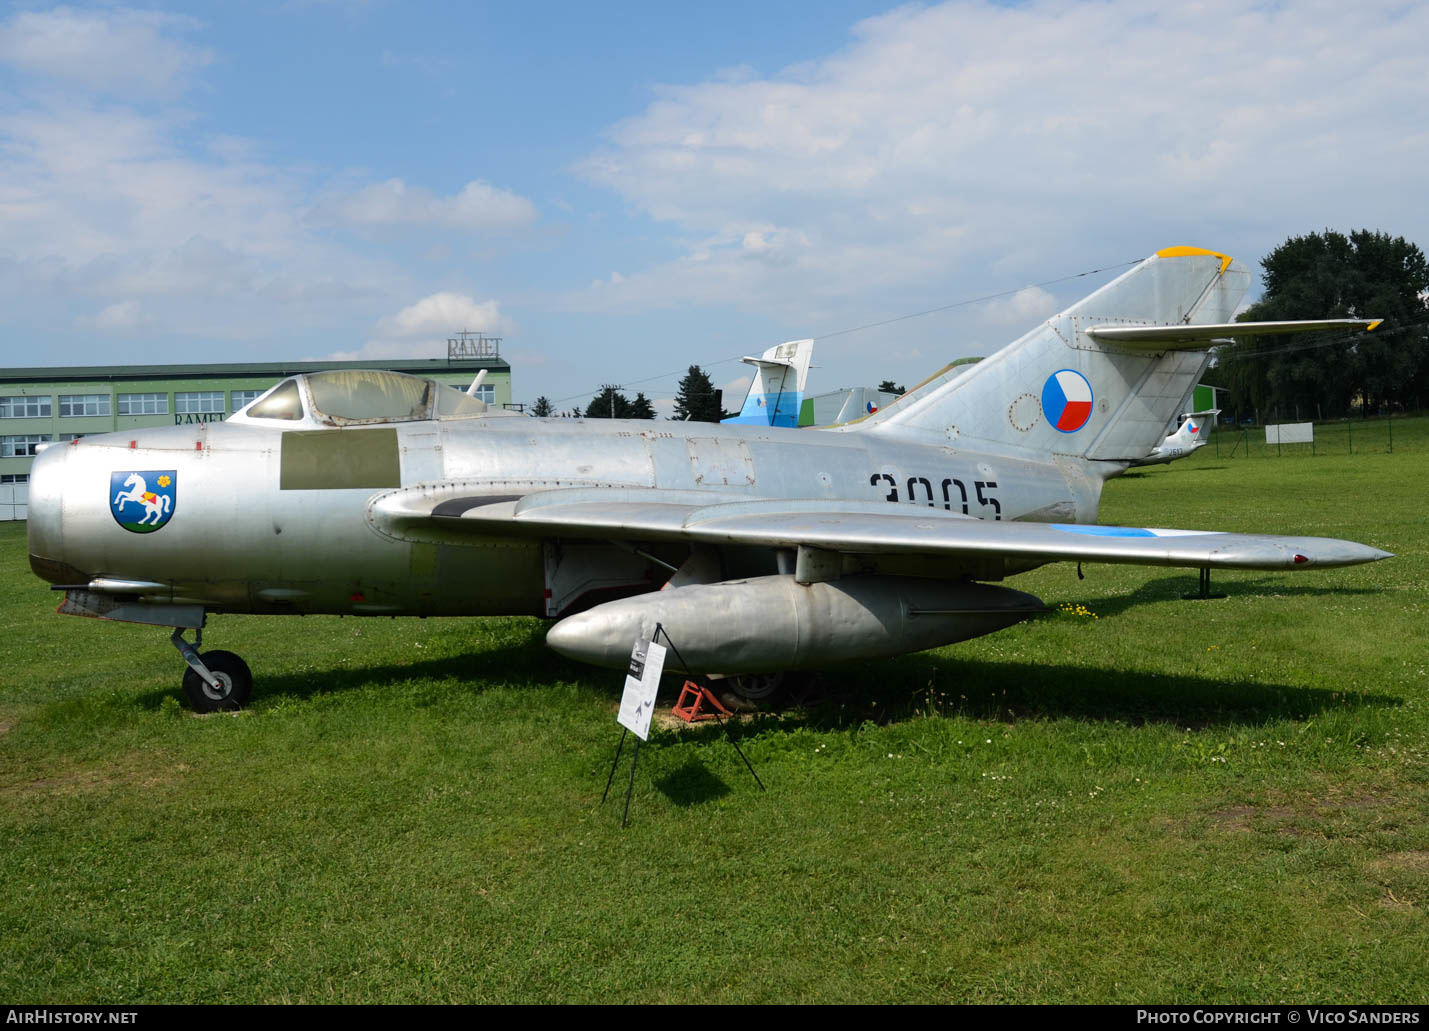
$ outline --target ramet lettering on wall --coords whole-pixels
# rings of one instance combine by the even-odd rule
[[[224,421],[226,413],[183,413],[174,415],[174,425],[180,425]]]

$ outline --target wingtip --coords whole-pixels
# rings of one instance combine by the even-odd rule
[[[1366,545],[1357,544],[1351,549],[1346,549],[1338,556],[1336,564],[1345,565],[1365,564],[1395,557],[1393,553]]]

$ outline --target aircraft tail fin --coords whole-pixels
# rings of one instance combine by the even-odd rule
[[[755,368],[754,377],[739,414],[722,421],[726,423],[797,427],[815,340],[806,339],[783,343],[770,348],[759,357],[746,357],[741,360]]]
[[[1194,444],[1200,426],[1193,417],[1188,417],[1175,432],[1168,437],[1168,443],[1172,443],[1189,448]]]
[[[1220,412],[1220,408],[1190,413],[1182,427],[1183,431],[1190,427],[1190,441],[1198,446],[1206,443],[1209,437],[1210,430]]]
[[[1209,361],[1209,349],[1234,332],[1259,332],[1258,324],[1237,324],[1230,321],[1250,281],[1250,271],[1227,255],[1195,247],[1171,247],[1157,253],[981,362],[944,371],[849,430],[903,436],[955,447],[1018,454],[1028,451],[1112,462],[1138,461],[1160,442]],[[1275,323],[1269,333],[1330,328],[1324,321],[1304,324]],[[1334,324],[1372,328],[1368,320],[1343,320]]]

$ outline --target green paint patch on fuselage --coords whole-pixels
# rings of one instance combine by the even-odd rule
[[[400,469],[396,430],[390,427],[366,429],[339,429],[285,432],[282,437],[280,490],[303,490],[400,487]]]

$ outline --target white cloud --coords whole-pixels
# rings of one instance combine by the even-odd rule
[[[0,304],[7,326],[55,327],[47,312],[67,308],[73,328],[112,334],[142,327],[156,347],[166,340],[267,341],[372,319],[411,287],[407,275],[384,255],[372,257],[326,238],[305,220],[312,191],[301,173],[266,162],[260,147],[238,136],[201,133],[202,119],[187,109],[139,102],[167,98],[210,59],[209,53],[175,37],[196,27],[189,19],[118,9],[81,12],[61,7],[49,12],[17,14],[0,24],[0,61],[15,69],[10,91],[0,96]],[[101,352],[80,341],[75,353],[82,360],[101,360]]]
[[[179,91],[193,72],[213,61],[213,51],[178,40],[173,34],[198,28],[198,22],[187,17],[159,12],[116,8],[105,10],[78,10],[63,5],[48,11],[20,11],[0,25],[0,61],[21,71],[63,81],[88,89],[129,96],[168,97]]]
[[[380,322],[376,330],[380,336],[393,339],[408,339],[416,337],[429,337],[438,333],[443,340],[457,330],[481,331],[489,335],[508,333],[514,328],[512,323],[501,314],[499,302],[492,300],[478,302],[466,295],[447,292],[440,292],[428,296],[403,309],[394,316]]]
[[[1429,7],[1394,3],[1250,5],[1235,0],[1149,7],[1137,0],[1071,4],[1050,0],[1011,5],[961,0],[929,8],[907,6],[857,24],[849,47],[763,79],[747,74],[664,88],[644,111],[612,127],[607,145],[577,166],[582,174],[688,238],[683,256],[566,298],[571,308],[621,310],[684,304],[736,305],[814,331],[908,299],[908,307],[973,295],[1010,277],[1056,276],[1186,242],[1239,252],[1251,261],[1289,235],[1336,225],[1429,235],[1423,206],[1410,204],[1429,154],[1429,134],[1418,128],[1429,101]],[[1042,298],[1028,293],[1017,302],[1040,315]]]
[[[536,208],[525,198],[476,179],[446,198],[395,180],[344,195],[318,195],[313,168],[274,164],[261,142],[209,129],[211,119],[177,102],[214,55],[186,38],[203,27],[189,18],[118,8],[84,10],[61,7],[49,11],[17,13],[0,22],[0,71],[9,75],[7,92],[0,93],[0,306],[6,327],[24,326],[54,334],[54,310],[68,310],[67,325],[88,335],[74,349],[77,360],[102,361],[102,336],[142,329],[158,356],[176,357],[177,342],[219,340],[265,346],[332,337],[335,330],[362,346],[361,328],[420,292],[394,250],[341,239],[313,213],[346,202],[347,224],[512,229],[536,219]],[[439,264],[428,241],[420,240],[411,249]],[[395,317],[381,332],[394,334],[405,324]],[[436,345],[464,320],[442,326]],[[232,361],[248,357],[240,350],[229,350]]]
[[[127,300],[109,305],[93,315],[76,317],[75,328],[105,332],[123,333],[139,328],[151,321],[144,316],[137,301]]]
[[[20,310],[50,303],[109,305],[135,301],[156,332],[201,338],[262,339],[310,326],[341,324],[354,306],[386,302],[407,280],[390,262],[339,247],[311,230],[301,218],[306,206],[302,182],[283,170],[263,163],[232,138],[220,138],[210,150],[194,149],[188,116],[171,113],[148,114],[130,107],[38,94],[0,109],[0,295],[12,323]]]
[[[432,358],[445,356],[445,340],[464,330],[483,333],[489,336],[507,336],[516,329],[514,322],[502,313],[500,304],[497,300],[477,301],[468,295],[451,292],[438,292],[423,298],[393,314],[378,321],[369,340],[361,349],[335,352],[326,356],[333,361],[376,358]]]
[[[361,227],[376,227],[405,225],[447,227],[468,230],[512,230],[529,224],[537,219],[537,209],[528,199],[480,180],[471,181],[458,193],[449,197],[440,197],[421,187],[409,186],[399,177],[364,188],[353,194],[328,199],[319,204],[315,214],[319,217]]]
[[[721,385],[723,407],[727,410],[735,410],[737,406],[741,405],[749,390],[753,377],[747,374],[730,379]]]
[[[1056,298],[1049,292],[1037,286],[1028,286],[1008,296],[994,299],[985,305],[982,314],[983,321],[996,325],[1029,326],[1054,314],[1061,309]]]

